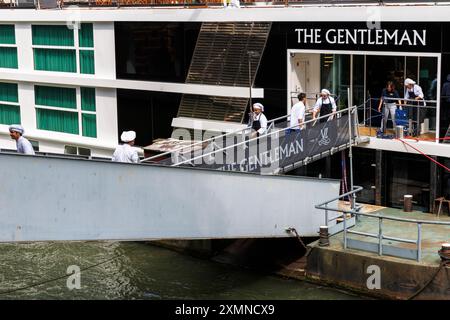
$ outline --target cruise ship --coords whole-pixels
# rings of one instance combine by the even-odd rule
[[[435,198],[449,194],[450,144],[445,143],[449,132],[449,99],[442,90],[450,75],[450,7],[446,2],[310,1],[269,2],[245,1],[240,3],[216,1],[92,1],[86,2],[52,1],[24,2],[20,0],[1,4],[0,75],[1,79],[0,130],[0,148],[13,150],[16,146],[9,136],[8,125],[16,123],[25,127],[25,134],[38,152],[111,157],[123,130],[137,131],[136,144],[144,147],[169,139],[176,128],[210,130],[224,133],[246,127],[250,102],[264,104],[267,118],[272,119],[288,114],[299,92],[307,93],[308,108],[312,107],[322,88],[327,88],[337,97],[338,107],[358,106],[359,135],[370,137],[370,141],[354,150],[355,184],[365,187],[358,201],[389,206],[402,206],[403,194],[413,194],[417,206],[429,211]],[[403,98],[405,78],[414,79],[423,89],[426,103],[419,110],[421,114],[413,124],[416,135],[411,132],[413,148],[392,138],[395,129],[389,118],[387,133],[379,135],[382,114],[378,110],[378,102],[386,81],[393,81]],[[293,174],[336,178],[341,178],[341,160],[338,154],[295,170]],[[435,160],[430,162],[421,152]]]

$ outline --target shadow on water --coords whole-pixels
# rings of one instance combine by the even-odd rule
[[[236,246],[243,246],[253,253],[239,263],[251,269],[215,262],[208,259],[202,259],[142,242],[85,242],[0,244],[0,299],[359,299],[352,294],[300,281],[270,275],[275,265],[286,262],[276,258],[276,248],[264,241],[260,244],[242,241],[236,241],[220,244],[225,248],[221,251],[231,256],[232,250],[236,250]],[[74,265],[81,268],[80,288],[70,290],[67,286],[67,268]],[[273,265],[269,264],[258,269],[263,260],[279,261]],[[289,249],[278,247],[278,252]],[[252,260],[254,265],[245,265]],[[215,254],[218,259],[222,254]]]

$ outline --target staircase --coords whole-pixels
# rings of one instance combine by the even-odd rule
[[[193,84],[215,85],[241,87],[249,87],[253,85],[271,27],[271,23],[267,22],[204,22],[200,31],[187,77],[186,83]],[[183,94],[177,116],[182,117],[242,123],[248,103],[249,98],[224,97],[201,95]]]

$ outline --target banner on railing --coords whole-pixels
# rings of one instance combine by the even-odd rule
[[[349,144],[349,115],[341,115],[329,121],[312,123],[307,123],[302,130],[294,130],[275,128],[268,134],[255,139],[250,131],[245,134],[236,135],[225,139],[218,139],[212,142],[205,148],[191,152],[182,156],[173,154],[171,159],[163,164],[171,165],[176,164],[227,171],[236,171],[266,174],[272,174],[306,159],[315,157],[331,149]],[[355,128],[352,128],[353,136],[355,138]]]

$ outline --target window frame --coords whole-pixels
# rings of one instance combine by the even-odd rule
[[[56,86],[50,85],[43,85],[35,84],[33,87],[33,91],[36,92],[36,87],[41,86],[59,88],[66,88],[75,89],[76,103],[76,107],[74,108],[59,107],[42,105],[36,104],[36,98],[34,98],[34,106],[35,110],[39,109],[52,110],[56,111],[77,113],[78,129],[78,134],[66,132],[63,132],[38,128],[37,119],[36,115],[36,129],[41,130],[61,133],[64,134],[74,135],[86,138],[97,139],[98,135],[97,127],[98,129],[97,114],[97,99],[96,88],[92,88],[95,90],[94,95],[95,111],[91,111],[83,110],[81,104],[81,88],[89,88],[91,87],[70,86],[60,85]],[[92,137],[83,135],[83,114],[87,114],[94,115],[96,119],[96,137]]]
[[[93,47],[81,47],[79,44],[80,39],[79,37],[79,33],[81,29],[81,22],[79,28],[73,28],[71,29],[73,33],[74,46],[69,46],[47,45],[31,45],[33,56],[33,68],[35,71],[56,72],[61,72],[70,74],[91,75],[95,75],[95,50],[94,27],[94,23],[88,23],[92,24],[93,40]],[[59,71],[45,70],[36,69],[35,54],[35,49],[73,50],[75,51],[76,67],[76,71],[74,72]],[[81,73],[80,51],[92,51],[94,59],[94,74],[86,73]],[[31,28],[36,25],[55,26],[65,25],[64,24],[56,23],[46,23],[32,23]],[[33,37],[30,42],[33,43]]]
[[[18,70],[19,68],[18,51],[16,34],[15,31],[16,27],[15,23],[2,22],[4,23],[0,23],[0,25],[11,25],[13,26],[14,34],[14,44],[1,44],[0,42],[0,48],[15,48],[16,50],[16,56],[17,66],[13,68],[5,67],[0,67],[0,69],[14,70]]]

